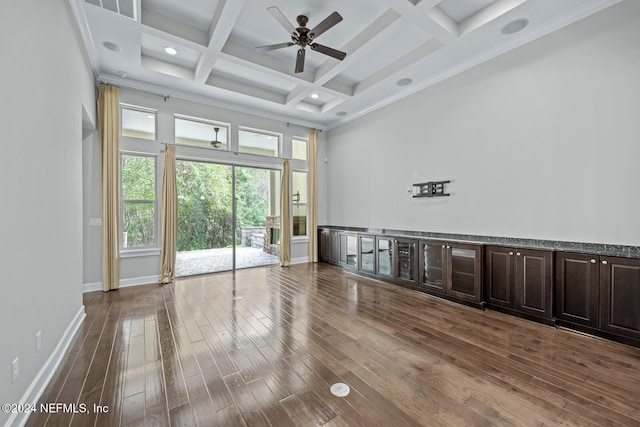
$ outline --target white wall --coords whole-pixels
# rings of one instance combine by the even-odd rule
[[[640,194],[637,187],[640,182],[640,119],[640,24],[640,2],[627,1],[384,108],[332,130],[328,135],[328,223],[337,225],[590,242],[640,245]],[[406,189],[413,183],[451,179],[451,197],[413,199]]]
[[[0,170],[0,243],[0,269],[2,273],[0,305],[0,403],[19,403],[75,317],[83,311],[81,287],[82,281],[82,145],[83,116],[90,127],[95,121],[95,99],[93,75],[83,53],[83,49],[68,2],[64,0],[25,0],[3,6],[0,15],[0,39],[4,41],[0,81],[2,96],[0,107],[0,124],[2,143],[2,166]],[[20,375],[16,383],[12,384],[10,365],[14,357],[19,357]],[[35,335],[42,330],[42,349],[37,353]],[[0,424],[5,424],[10,415],[2,412],[0,416]]]
[[[170,97],[166,102],[162,96],[129,89],[120,88],[120,102],[128,104],[158,110],[158,141],[174,142],[174,114],[179,114],[223,122],[231,124],[231,137],[235,138],[239,126],[244,126],[283,134],[283,141],[291,141],[292,137],[305,137],[309,134],[307,128],[292,125],[288,126],[286,121],[277,121]],[[85,228],[90,235],[85,238],[84,262],[85,266],[84,283],[87,288],[101,286],[102,278],[101,242],[102,238],[97,227],[89,225],[90,218],[100,218],[100,200],[99,194],[100,172],[100,144],[97,138],[90,142],[91,146],[85,150],[84,162],[85,174],[84,178],[85,186],[94,190],[85,192],[84,220]],[[160,265],[160,253],[159,248],[155,254],[121,258],[121,286],[150,283],[158,280]],[[201,150],[177,146],[177,158],[186,155],[190,156],[215,155],[222,162],[241,162],[248,165],[280,167],[282,161],[278,159],[208,150]],[[308,239],[297,240],[292,241],[292,260],[308,258]],[[151,147],[158,156],[158,164],[162,167],[162,146],[159,142],[145,142],[141,144]],[[319,139],[319,153],[325,153],[324,145],[325,133],[321,131]],[[284,144],[283,157],[291,157],[290,144]],[[292,167],[296,168],[296,163],[292,160]],[[209,161],[217,161],[210,157]]]

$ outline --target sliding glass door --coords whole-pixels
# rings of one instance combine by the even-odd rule
[[[243,268],[275,264],[279,264],[279,225],[280,171],[249,167],[235,167],[236,219],[236,268]]]
[[[176,277],[217,272],[279,263],[279,205],[280,171],[267,169],[182,160],[177,160],[176,171],[178,198],[178,238],[176,262]]]

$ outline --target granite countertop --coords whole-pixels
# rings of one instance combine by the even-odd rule
[[[640,246],[631,246],[612,244],[543,240],[537,239],[471,235],[398,230],[375,228],[368,228],[322,225],[318,229],[332,229],[350,232],[403,238],[417,238],[466,244],[500,246],[514,247],[524,249],[533,249],[591,254],[595,255],[634,258],[640,258]]]

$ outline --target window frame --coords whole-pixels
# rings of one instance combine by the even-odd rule
[[[231,124],[214,120],[186,115],[177,113],[173,113],[173,141],[177,147],[202,148],[210,150],[214,150],[222,152],[232,152],[231,139]],[[177,143],[176,126],[176,119],[195,122],[222,128],[226,128],[226,149],[215,148],[208,146],[201,146]],[[212,139],[215,138],[215,132],[212,136]]]
[[[120,124],[119,137],[129,139],[136,141],[144,141],[153,142],[158,140],[158,111],[154,109],[142,107],[124,103],[119,103],[119,112]],[[127,136],[123,135],[123,129],[122,110],[124,109],[131,110],[154,115],[154,139],[139,138],[132,136]]]
[[[309,158],[309,138],[307,137],[301,137],[293,136],[291,139],[291,155],[292,161],[301,162],[306,162],[308,166]],[[305,158],[303,159],[293,157],[293,151],[294,141],[305,142]]]
[[[266,130],[243,126],[238,126],[237,137],[237,153],[243,155],[248,155],[259,156],[265,158],[282,159],[283,153],[283,134]],[[277,142],[276,146],[277,148],[276,156],[272,156],[241,151],[241,132],[249,132],[266,136],[277,137]]]
[[[120,201],[119,212],[120,219],[119,242],[119,251],[121,255],[126,258],[126,254],[133,256],[151,251],[150,254],[154,254],[159,250],[161,242],[160,229],[160,214],[158,204],[160,190],[158,185],[159,169],[159,158],[158,154],[128,150],[120,150],[119,155],[119,197]],[[132,156],[152,158],[154,162],[154,200],[138,199],[125,199],[123,195],[122,174],[122,162],[123,156]],[[148,204],[153,204],[153,242],[150,246],[128,247],[124,247],[124,211],[125,203]]]
[[[291,178],[291,188],[292,192],[291,197],[292,198],[291,205],[291,214],[292,234],[291,236],[293,240],[299,240],[308,239],[309,235],[309,226],[308,228],[309,220],[309,171],[302,169],[292,169]],[[293,199],[294,196],[293,191],[293,179],[294,173],[304,173],[306,178],[305,180],[306,188],[307,200],[303,203],[299,202],[295,202]],[[297,206],[306,206],[305,225],[306,235],[294,235],[293,223],[294,213],[294,208]]]

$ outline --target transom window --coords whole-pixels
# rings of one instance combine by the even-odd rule
[[[224,150],[229,150],[228,138],[229,132],[229,125],[201,119],[197,119],[177,116],[175,118],[175,140],[176,144],[210,148]]]
[[[298,138],[294,138],[292,141],[292,159],[303,160],[305,161],[308,160],[308,141]]]
[[[280,139],[280,134],[270,133],[265,131],[245,129],[240,128],[238,136],[239,152],[274,157],[279,157]]]
[[[129,106],[121,106],[121,135],[124,137],[128,137],[149,140],[156,140],[156,112],[152,110],[148,110]]]

